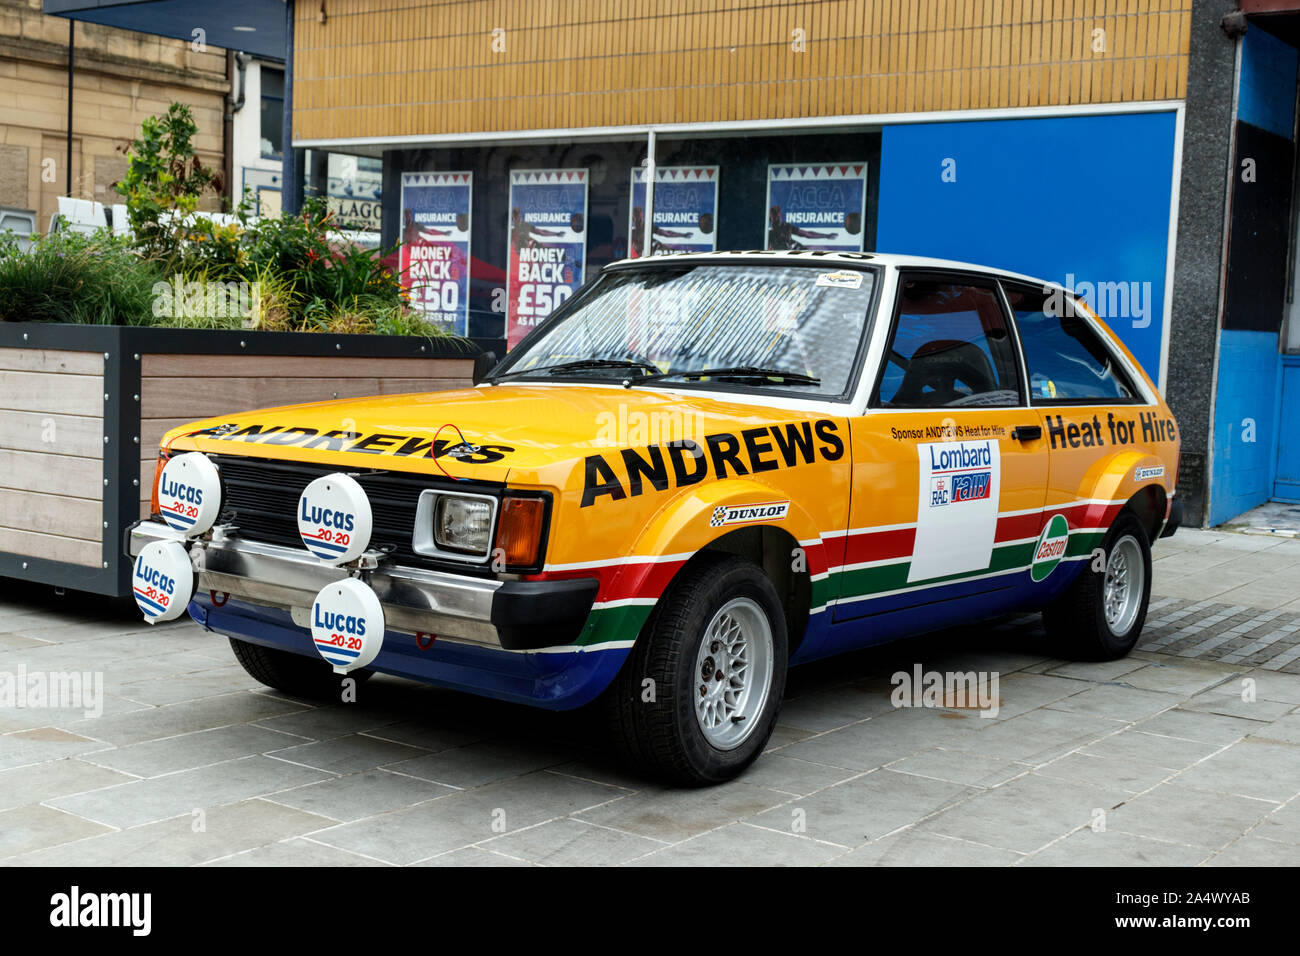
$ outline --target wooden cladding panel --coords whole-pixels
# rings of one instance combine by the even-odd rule
[[[471,386],[474,357],[446,359],[276,356],[224,356],[168,354],[144,354],[142,358],[141,433],[141,499],[147,502],[152,485],[155,460],[152,456],[166,431],[198,420],[273,406],[411,392],[426,392]]]
[[[34,555],[97,568],[101,562],[103,451],[103,355],[95,352],[0,347],[0,551]]]
[[[784,119],[817,116],[1179,99],[1185,92],[1191,0],[763,0],[611,0],[599,3],[569,0],[505,3],[490,0],[334,0],[324,24],[313,7],[304,4],[296,24],[295,137],[306,140],[625,125]]]

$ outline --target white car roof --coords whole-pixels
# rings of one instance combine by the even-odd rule
[[[1020,280],[1040,287],[1047,286],[1066,288],[1061,283],[981,264],[930,257],[878,252],[840,252],[813,250],[755,250],[660,254],[649,257],[621,259],[609,266],[665,264],[684,261],[769,262],[784,260],[811,262],[840,263],[857,266],[868,264],[888,267],[975,271],[1003,278]]]

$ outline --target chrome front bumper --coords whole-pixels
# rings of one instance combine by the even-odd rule
[[[373,561],[374,568],[325,566],[304,550],[240,539],[217,528],[208,537],[187,542],[160,522],[143,520],[128,532],[127,551],[134,558],[151,541],[181,541],[187,548],[197,576],[196,595],[208,591],[227,594],[241,601],[290,611],[297,623],[304,626],[316,596],[326,585],[353,575],[363,578],[379,597],[389,630],[433,634],[439,638],[497,648],[505,646],[493,618],[493,602],[505,582]]]

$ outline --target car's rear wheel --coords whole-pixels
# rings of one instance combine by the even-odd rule
[[[293,696],[322,700],[341,700],[344,677],[337,675],[326,661],[254,644],[231,637],[230,644],[237,660],[249,675],[263,684]],[[358,687],[372,675],[366,670],[356,670],[347,675],[355,680]]]
[[[1145,620],[1150,596],[1152,559],[1147,534],[1140,521],[1131,512],[1123,511],[1103,539],[1099,554],[1090,558],[1068,590],[1043,611],[1044,621],[1048,634],[1064,656],[1080,660],[1112,660],[1125,656],[1136,646]]]
[[[637,766],[668,782],[690,785],[715,784],[738,776],[761,752],[773,731],[785,683],[787,650],[786,620],[776,590],[761,569],[751,562],[735,556],[703,555],[664,594],[604,700],[618,749]]]

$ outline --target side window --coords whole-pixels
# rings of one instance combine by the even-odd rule
[[[879,407],[912,408],[979,406],[1014,406],[1020,404],[1019,375],[1015,350],[995,286],[923,278],[902,277],[896,319],[874,403]]]
[[[1087,321],[1076,312],[1068,297],[1028,287],[1007,285],[1005,289],[1016,320],[1030,380],[1030,401],[1036,405],[1094,401],[1120,403],[1143,400],[1127,374]]]

